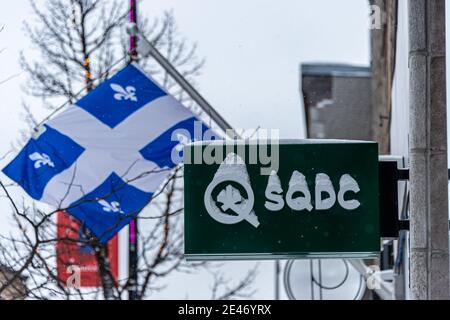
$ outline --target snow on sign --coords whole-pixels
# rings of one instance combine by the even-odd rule
[[[185,255],[188,260],[204,260],[326,257],[361,258],[375,256],[379,251],[378,160],[377,144],[372,142],[329,140],[299,140],[295,141],[282,141],[267,145],[252,143],[223,141],[195,143],[185,147],[184,153],[185,219]]]

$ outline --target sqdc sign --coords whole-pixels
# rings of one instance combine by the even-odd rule
[[[378,194],[378,159],[377,144],[372,142],[329,140],[278,141],[275,149],[278,154],[277,171],[273,170],[270,175],[262,175],[261,164],[247,160],[254,158],[250,153],[256,151],[258,147],[271,148],[250,142],[226,142],[222,141],[194,143],[184,148],[185,255],[190,260],[256,259],[330,257],[363,258],[378,255],[380,248]],[[206,147],[211,154],[211,147],[225,158],[220,163],[206,164],[192,161],[196,154],[202,154]]]

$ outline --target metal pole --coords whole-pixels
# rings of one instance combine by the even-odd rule
[[[129,300],[137,300],[137,290],[138,276],[137,272],[138,262],[138,255],[137,251],[138,247],[138,222],[137,217],[131,220],[129,227],[129,287],[128,292]],[[136,35],[130,34],[129,48],[131,61],[137,61],[137,41],[138,39]],[[137,23],[137,5],[136,0],[130,0],[130,6],[129,19],[130,23]]]
[[[232,138],[240,137],[237,134],[228,123],[198,92],[172,65],[145,37],[140,31],[137,26],[137,7],[136,0],[130,0],[130,6],[129,23],[135,27],[129,28],[130,40],[130,53],[131,61],[138,61],[138,55],[144,56],[151,55],[163,68],[182,88],[217,124],[224,132]],[[135,300],[137,297],[137,283],[138,279],[137,274],[138,257],[137,253],[138,229],[137,218],[132,220],[129,226],[129,278],[130,288],[128,291],[130,300]],[[137,44],[139,39],[139,47]]]
[[[137,45],[138,37],[134,34],[130,34],[129,43],[129,51],[130,57],[132,61],[136,61],[138,60],[137,51]],[[137,0],[130,0],[129,7],[130,7],[129,16],[129,22],[132,24],[136,24],[137,26]]]
[[[409,0],[409,25],[410,105],[410,198],[411,212],[410,251],[411,299],[449,299],[449,265],[448,206],[447,151],[446,114],[446,57],[445,18],[445,0]]]
[[[281,299],[280,298],[280,278],[279,280],[280,272],[280,262],[277,260],[275,260],[275,295],[274,299],[277,300]]]

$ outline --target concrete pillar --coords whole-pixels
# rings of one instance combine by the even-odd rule
[[[416,299],[449,299],[449,247],[447,152],[446,113],[446,60],[445,21],[445,0],[409,0],[409,31],[410,45],[409,49],[410,83],[410,188],[411,226],[410,234],[411,248],[411,298]]]

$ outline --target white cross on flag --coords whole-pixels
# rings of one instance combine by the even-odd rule
[[[170,175],[170,171],[182,158],[180,144],[204,138],[204,133],[208,132],[208,139],[216,139],[213,133],[187,109],[158,85],[135,64],[130,64],[111,78],[100,85],[73,105],[43,125],[38,136],[32,138],[9,165],[3,169],[4,173],[20,185],[33,198],[65,210],[78,219],[96,235],[101,241],[106,242],[142,210],[148,203],[163,181]]]

